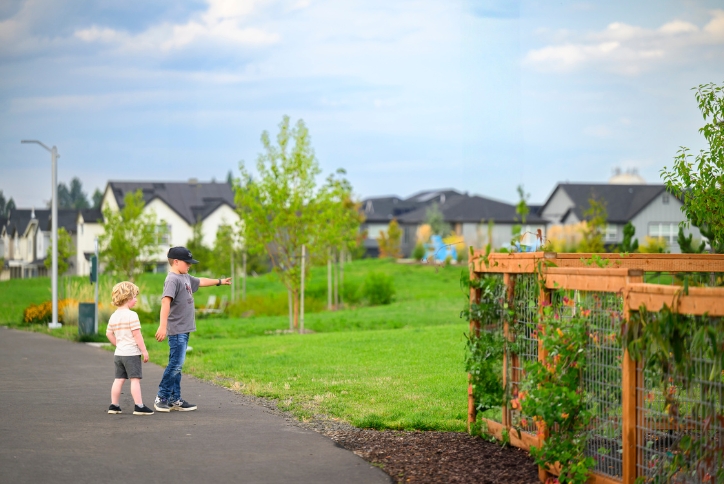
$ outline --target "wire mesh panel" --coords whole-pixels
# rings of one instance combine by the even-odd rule
[[[687,361],[691,368],[691,378],[686,379],[675,372],[665,372],[654,366],[638,367],[637,402],[637,473],[645,482],[660,483],[707,483],[724,482],[724,476],[717,477],[717,471],[724,469],[724,375],[714,361],[700,354],[688,354]],[[690,317],[692,324],[714,324],[714,319]]]
[[[587,346],[587,363],[583,378],[584,390],[589,397],[589,408],[593,413],[587,451],[587,455],[595,458],[596,464],[593,470],[597,473],[620,478],[623,472],[622,415],[622,392],[621,388],[623,351],[620,335],[623,313],[623,299],[619,294],[600,292],[580,292],[579,297],[579,307],[586,311],[590,311],[588,318],[589,326],[589,342]]]
[[[527,363],[537,361],[538,357],[538,341],[535,335],[538,322],[538,312],[539,286],[536,274],[518,274],[515,279],[513,304],[515,316],[514,323],[515,338],[518,351],[510,360],[509,375],[513,396],[517,395],[517,391],[524,376],[524,370]],[[511,409],[511,424],[525,432],[535,434],[537,430],[532,418],[527,418],[527,425],[521,425],[521,420],[526,417],[520,412],[519,408]]]
[[[494,288],[492,292],[481,292],[478,304],[493,309],[490,312],[486,311],[486,314],[491,314],[491,319],[480,321],[482,331],[502,332],[506,309],[507,293],[507,288],[503,281],[503,274],[490,274],[485,277],[495,279],[495,283],[490,285]],[[482,417],[499,423],[503,423],[501,406],[497,406],[480,412]],[[493,370],[500,376],[503,372],[503,363],[501,359]]]

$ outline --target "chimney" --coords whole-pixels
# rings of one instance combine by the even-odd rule
[[[188,183],[190,184],[188,185],[196,186],[198,183],[198,179],[196,178],[189,178]]]

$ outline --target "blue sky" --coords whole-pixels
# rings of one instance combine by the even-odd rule
[[[307,122],[318,159],[325,175],[342,166],[359,197],[393,194],[405,196],[422,189],[450,187],[508,201],[516,199],[515,186],[523,184],[534,202],[543,202],[558,181],[606,182],[614,167],[635,168],[652,184],[682,145],[696,150],[706,147],[697,131],[702,123],[691,88],[702,83],[724,83],[724,5],[720,0],[578,1],[280,0],[113,1],[7,0],[0,4],[0,189],[23,207],[43,205],[50,197],[49,155],[37,146],[19,144],[21,139],[38,139],[60,149],[59,180],[66,182],[78,175],[88,193],[112,180],[221,180],[242,161],[254,164],[263,129],[274,133],[284,113]]]

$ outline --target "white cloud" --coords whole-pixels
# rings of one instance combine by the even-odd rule
[[[113,29],[94,26],[74,31],[75,37],[86,42],[115,43],[121,50],[142,51],[153,49],[165,52],[181,49],[198,42],[219,42],[225,44],[252,46],[266,45],[278,42],[280,38],[279,34],[257,27],[249,26],[250,18],[258,5],[264,3],[259,0],[207,0],[208,6],[207,10],[184,23],[178,24],[164,23],[152,26],[145,31],[135,35]]]
[[[722,58],[724,39],[724,10],[713,10],[711,14],[711,19],[701,28],[689,22],[676,19],[666,23],[655,29],[650,29],[621,22],[613,22],[601,31],[582,33],[565,32],[564,36],[559,32],[555,34],[550,45],[530,50],[523,59],[524,65],[544,71],[567,71],[592,66],[622,74],[633,75],[655,67],[660,61],[684,61],[696,58],[702,51],[712,47],[717,50],[713,54]]]

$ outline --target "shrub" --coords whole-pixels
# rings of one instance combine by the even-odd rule
[[[382,305],[389,304],[392,302],[395,292],[392,280],[389,276],[383,273],[375,272],[369,273],[364,282],[362,288],[362,298],[370,305]]]
[[[643,243],[639,247],[639,253],[664,253],[668,252],[667,248],[667,244],[664,238],[657,238],[646,236]]]
[[[415,260],[420,261],[425,257],[425,249],[422,243],[418,242],[413,249],[411,257]]]
[[[52,301],[46,301],[39,304],[31,304],[24,310],[23,317],[23,321],[28,324],[49,323],[52,319]],[[72,306],[74,301],[69,299],[62,299],[58,301],[58,318],[60,322],[64,321],[64,309],[69,306]],[[77,322],[77,315],[76,317],[76,324]]]

